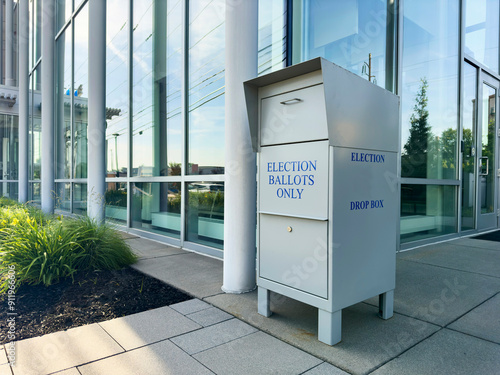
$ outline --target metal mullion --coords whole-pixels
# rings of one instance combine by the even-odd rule
[[[57,41],[60,36],[66,31],[72,22],[72,18],[71,18],[66,21],[65,22],[61,27],[59,31],[57,32],[55,37],[55,41]]]
[[[465,34],[465,15],[464,11],[465,7],[465,1],[461,0],[459,4],[459,64],[458,87],[459,91],[458,104],[458,131],[456,148],[457,156],[457,161],[456,165],[459,166],[457,176],[460,183],[459,187],[457,190],[456,200],[458,205],[457,210],[457,233],[462,233],[462,194],[459,194],[463,181],[462,164],[463,166],[463,155],[461,146],[463,141],[463,121],[462,112],[463,114],[464,86],[464,68]]]
[[[73,0],[73,11],[71,17],[73,20],[81,10],[87,3],[89,1],[85,0],[83,1],[82,1],[80,5],[76,8],[75,9],[74,2]]]
[[[448,186],[460,186],[460,181],[455,179],[453,180],[435,179],[413,178],[401,178],[401,184],[420,185],[427,185]]]
[[[187,143],[188,141],[188,115],[189,117],[188,108],[188,84],[189,62],[188,53],[189,55],[189,0],[182,0],[182,22],[181,33],[183,38],[181,47],[183,75],[181,90],[181,116],[183,120],[182,133],[181,185],[181,211],[180,246],[184,248],[184,244],[186,236],[186,228],[187,224],[186,217],[186,203],[188,198],[187,193],[188,190],[185,183],[187,173],[188,151]]]
[[[70,20],[71,36],[71,71],[70,94],[70,137],[71,141],[70,156],[70,212],[73,213],[73,183],[72,183],[74,176],[74,137],[74,73],[74,64],[75,58],[74,43],[75,39],[74,34],[74,21],[72,16]]]
[[[396,7],[397,16],[396,27],[396,39],[395,67],[396,71],[395,78],[396,79],[395,86],[395,93],[401,97],[402,89],[403,46],[403,36],[404,0],[398,0]],[[402,164],[401,157],[402,135],[401,125],[402,123],[402,107],[400,102],[399,109],[399,121],[400,125],[398,130],[399,134],[398,139],[399,139],[397,165],[397,197],[398,207],[401,207],[402,200],[401,195],[401,189],[402,185],[401,178],[401,168]],[[401,242],[400,227],[401,223],[400,216],[401,211],[399,208],[399,218],[396,224],[397,235],[396,238],[396,247],[397,251],[401,251]]]
[[[144,183],[151,182],[181,182],[182,180],[181,176],[153,176],[151,177],[131,177],[129,180],[132,182]]]
[[[132,228],[132,217],[131,213],[132,205],[132,184],[130,180],[132,176],[133,128],[133,0],[128,0],[128,19],[129,23],[128,28],[128,57],[127,61],[128,77],[128,111],[129,115],[128,122],[128,145],[127,176],[127,211],[126,228]]]
[[[186,182],[198,182],[203,181],[212,182],[224,182],[225,180],[225,175],[221,174],[217,175],[189,175],[185,176],[183,180]]]

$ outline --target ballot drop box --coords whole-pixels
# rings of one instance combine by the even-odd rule
[[[399,98],[374,84],[321,58],[317,58],[246,82],[244,84],[253,147],[258,154],[258,194],[257,253],[258,312],[265,316],[270,316],[270,290],[318,308],[318,339],[332,346],[341,340],[341,309],[378,295],[381,318],[388,320],[393,314],[398,213],[398,192]]]

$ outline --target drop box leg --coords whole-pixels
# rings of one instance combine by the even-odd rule
[[[394,296],[394,290],[390,290],[392,291],[389,291],[379,295],[379,314],[381,318],[385,320],[390,318],[393,316]]]
[[[341,341],[341,318],[342,310],[331,312],[319,309],[318,312],[318,337],[319,341],[323,342],[329,345],[335,345]]]
[[[258,313],[266,317],[270,317],[272,313],[270,307],[270,291],[264,288],[260,287],[258,287]]]

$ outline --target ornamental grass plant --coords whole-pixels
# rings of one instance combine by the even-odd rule
[[[41,284],[48,286],[68,277],[73,277],[76,272],[84,271],[119,269],[134,263],[137,259],[129,247],[116,230],[106,223],[99,225],[87,217],[71,218],[43,214],[42,210],[26,205],[22,205],[1,199],[0,204],[0,292],[4,292],[9,288],[8,279],[9,270],[15,269],[16,281],[16,288],[23,284]]]

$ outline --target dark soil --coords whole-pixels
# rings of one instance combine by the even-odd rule
[[[74,277],[74,283],[70,278],[49,287],[24,285],[20,287],[15,296],[15,341],[38,336],[79,326],[103,321],[160,307],[192,299],[192,297],[178,290],[171,286],[131,268],[126,268],[118,271],[98,271],[85,274],[79,274]],[[8,308],[7,299],[4,294],[0,299],[0,345],[12,340],[7,337],[9,328],[7,319],[12,317]]]

